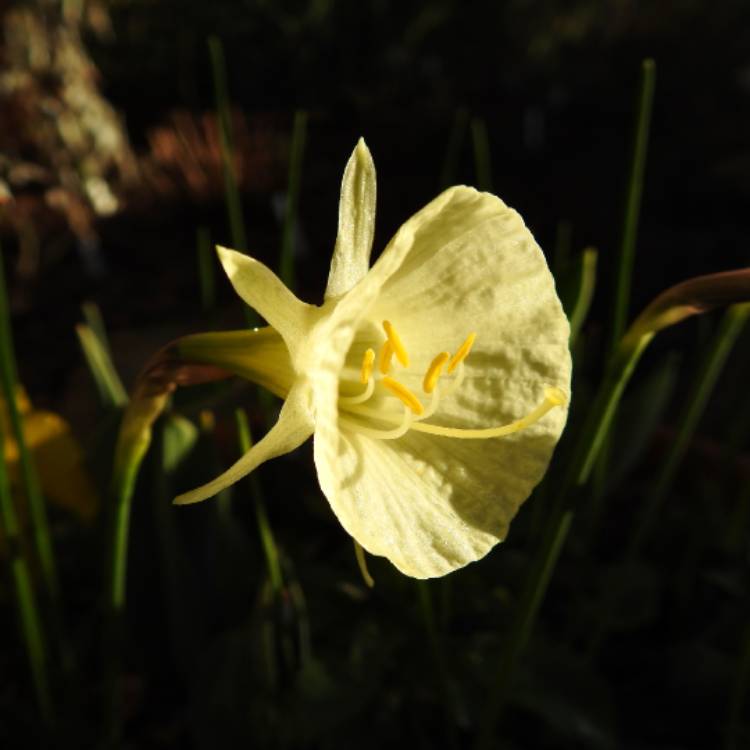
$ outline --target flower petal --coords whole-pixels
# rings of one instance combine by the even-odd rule
[[[317,428],[315,438],[315,461],[321,486],[342,525],[370,554],[386,556],[402,573],[418,578],[441,576],[482,557],[497,543],[505,538],[510,522],[518,508],[544,473],[558,436],[540,424],[512,437],[489,440],[460,440],[436,437],[412,432],[395,441],[381,441],[350,433],[343,433],[340,439],[330,440],[332,431]]]
[[[245,254],[218,246],[217,252],[224,269],[238,295],[249,305],[255,309],[267,322],[281,334],[289,349],[293,359],[300,342],[310,328],[311,322],[315,317],[317,308],[300,301],[267,266]]]
[[[347,292],[367,274],[374,232],[376,201],[376,176],[374,164],[370,152],[361,137],[347,164],[342,181],[339,208],[338,233],[325,296],[326,299],[338,297]]]
[[[292,451],[304,442],[313,432],[313,423],[309,410],[309,386],[301,384],[292,388],[282,408],[277,422],[270,431],[231,467],[216,479],[192,491],[182,494],[175,498],[174,503],[180,505],[195,503],[209,498],[239,480],[266,461]]]

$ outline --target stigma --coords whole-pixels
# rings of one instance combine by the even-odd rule
[[[382,327],[385,338],[380,342],[377,356],[373,347],[368,347],[364,352],[358,371],[359,394],[339,396],[339,423],[343,429],[377,439],[397,439],[411,430],[446,437],[464,439],[484,439],[502,437],[521,431],[541,420],[553,408],[566,406],[568,398],[560,388],[539,384],[544,398],[526,415],[507,424],[468,429],[444,426],[429,421],[439,410],[440,404],[460,389],[465,377],[465,362],[471,353],[476,337],[476,332],[470,332],[455,352],[441,351],[432,358],[421,379],[421,395],[400,381],[399,376],[409,370],[411,360],[405,343],[391,321],[383,320]]]

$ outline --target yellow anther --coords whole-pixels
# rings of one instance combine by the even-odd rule
[[[390,340],[386,340],[382,346],[380,351],[379,362],[379,369],[382,375],[386,375],[390,371],[391,361],[393,353],[393,349]]]
[[[380,382],[395,396],[401,400],[411,411],[418,415],[422,414],[424,409],[421,403],[415,394],[404,385],[390,377],[387,376],[382,378]]]
[[[447,352],[442,352],[435,357],[426,372],[423,382],[423,390],[429,394],[433,392],[436,386],[443,367],[450,358],[450,354]]]
[[[392,324],[386,320],[382,324],[392,348],[394,354],[403,367],[409,367],[409,359],[408,354],[400,338]]]
[[[375,358],[375,353],[372,348],[368,348],[364,354],[361,367],[360,380],[363,385],[367,385],[368,382],[372,373],[373,365]]]
[[[455,369],[468,355],[472,347],[477,334],[472,331],[453,356],[450,361],[447,368],[447,373],[452,373]]]

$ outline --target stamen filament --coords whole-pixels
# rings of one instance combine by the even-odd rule
[[[399,382],[388,376],[384,376],[381,380],[382,385],[388,389],[392,394],[398,398],[410,409],[417,415],[421,415],[424,409],[420,401],[412,391]]]
[[[339,396],[338,401],[340,405],[354,405],[362,403],[368,400],[373,395],[375,384],[375,379],[371,378],[367,384],[365,389],[361,394],[354,396]]]
[[[373,365],[375,358],[375,353],[372,348],[368,348],[364,354],[360,374],[360,380],[363,385],[367,385],[370,379],[372,373]]]
[[[423,390],[428,394],[432,393],[436,386],[443,367],[450,358],[450,354],[447,352],[442,352],[435,357],[429,367],[424,377],[423,384]]]
[[[467,336],[467,338],[461,345],[450,361],[447,368],[447,373],[452,373],[455,369],[468,355],[472,347],[477,334],[473,332]]]
[[[342,411],[352,414],[368,417],[382,421],[396,423],[401,423],[403,416],[403,412],[397,414],[392,411],[385,411],[381,409],[368,407],[369,406],[356,405],[350,408],[347,404],[347,408]],[[339,404],[341,403],[341,399],[339,399]]]
[[[404,408],[401,423],[398,427],[390,430],[381,430],[365,426],[355,421],[339,415],[339,425],[350,431],[361,434],[365,436],[377,439],[396,439],[407,433],[412,425],[412,413],[409,408]],[[390,417],[378,415],[377,418],[386,420]],[[357,413],[353,409],[352,412]]]
[[[393,352],[393,348],[390,340],[386,340],[382,346],[380,351],[379,362],[379,369],[382,375],[387,375],[390,370]]]
[[[449,382],[448,388],[443,392],[441,392],[441,398],[447,398],[460,388],[463,383],[465,376],[465,368],[463,362],[460,362],[458,366],[458,371],[453,380]]]
[[[544,401],[523,418],[502,426],[482,429],[467,429],[447,427],[429,424],[422,422],[415,422],[411,425],[411,429],[440,436],[466,439],[482,439],[506,436],[522,430],[537,422],[553,408],[564,405],[567,401],[565,394],[558,388],[546,388]]]
[[[421,415],[414,421],[421,421],[429,418],[434,414],[438,407],[441,395],[439,384],[434,390],[431,395],[429,404]]]
[[[407,368],[409,365],[409,356],[400,338],[392,324],[386,320],[382,324],[389,342],[390,342],[394,353],[402,366]]]
[[[356,539],[353,539],[355,551],[355,554],[358,566],[363,579],[366,585],[370,588],[374,587],[374,580],[370,574],[367,566],[365,552],[361,545],[357,541]]]

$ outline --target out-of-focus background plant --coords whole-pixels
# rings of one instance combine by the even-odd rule
[[[0,4],[0,412],[0,746],[345,748],[407,744],[428,748],[740,748],[750,746],[750,363],[746,274],[682,281],[750,265],[750,12],[741,0],[718,4],[616,0],[397,3],[381,1],[6,0]],[[377,252],[404,220],[447,185],[463,182],[495,192],[520,212],[545,250],[573,324],[575,369],[571,421],[547,478],[522,509],[507,540],[482,561],[441,580],[415,583],[376,558],[369,561],[376,588],[363,585],[348,538],[335,521],[317,485],[308,447],[269,464],[213,502],[176,510],[171,497],[214,476],[269,427],[279,403],[243,382],[227,380],[177,390],[157,424],[133,494],[126,587],[111,599],[112,463],[119,419],[136,375],[152,354],[177,335],[252,325],[215,263],[213,242],[245,250],[280,272],[303,299],[320,302],[335,234],[340,173],[358,136],[365,135],[378,167]]]

